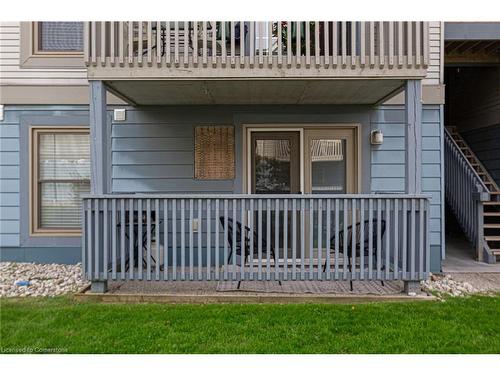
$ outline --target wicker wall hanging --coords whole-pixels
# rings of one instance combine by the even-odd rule
[[[195,179],[204,180],[217,180],[234,179],[235,173],[234,148],[234,128],[226,126],[204,126],[195,128]]]

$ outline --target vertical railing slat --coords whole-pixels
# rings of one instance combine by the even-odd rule
[[[297,202],[295,198],[292,201],[292,280],[296,280],[296,271],[297,262],[296,264],[297,256]]]
[[[163,218],[164,244],[163,277],[164,280],[169,280],[169,274],[168,276],[169,266],[169,242],[168,219],[169,215],[168,214],[168,200],[163,198]]]
[[[290,68],[292,64],[292,55],[293,57],[292,48],[292,23],[293,22],[289,21],[287,23],[287,43],[286,47],[287,55],[287,67]]]
[[[198,199],[198,223],[197,252],[197,263],[198,277],[198,281],[201,281],[203,279],[202,270],[203,261],[202,254],[202,242],[203,230],[202,201],[201,199]]]
[[[283,202],[283,279],[286,280],[288,279],[288,208],[288,199],[284,199]],[[278,259],[279,261],[279,257],[278,255]]]
[[[179,22],[175,21],[174,24],[174,63],[177,67],[179,63]]]
[[[322,280],[322,270],[321,266],[322,262],[322,244],[323,246],[322,239],[323,235],[322,210],[322,199],[317,200],[318,204],[317,217],[318,217],[317,222],[317,245],[318,243],[317,252],[317,261],[318,267],[317,265],[318,272],[317,270],[319,280]]]
[[[399,199],[396,198],[394,201],[394,264],[394,279],[399,279],[399,253],[400,249],[399,240]]]
[[[309,268],[308,266],[309,274],[309,280],[313,280],[314,272],[314,200],[312,199],[308,199],[309,209],[309,226],[308,230],[309,242]]]
[[[116,209],[116,199],[112,199],[111,204],[112,202],[112,231],[113,229],[112,236],[112,269],[112,279],[116,281],[117,264],[116,266],[117,250],[117,230]]]
[[[258,219],[257,223],[258,231],[258,280],[262,280],[262,242],[263,238],[262,227],[262,199],[258,199]]]
[[[356,253],[357,245],[356,247],[357,240],[357,236],[356,223],[357,219],[356,204],[356,199],[352,199],[351,202],[351,258],[350,262],[351,262],[350,277],[351,281],[356,279]]]
[[[398,66],[401,67],[403,64],[403,47],[404,43],[403,28],[404,23],[402,22],[397,22],[398,35],[397,40],[397,51],[398,59],[397,57],[398,62]]]
[[[110,22],[110,63],[113,68],[115,65],[116,54],[115,39],[116,41],[115,32],[116,22],[111,21],[113,22]]]
[[[235,59],[236,55],[235,50],[235,22],[230,22],[230,61],[231,67],[235,67]]]
[[[156,259],[155,260],[155,280],[159,280],[160,278],[160,243],[161,245],[160,236],[160,212],[159,199],[155,199],[155,245],[156,249],[155,254]]]
[[[138,26],[138,39],[137,56],[137,60],[138,66],[142,66],[143,60],[143,24],[142,20],[137,22]]]
[[[305,279],[305,199],[301,199],[300,216],[300,232],[301,246],[300,250],[301,262],[300,279],[303,280]]]
[[[103,277],[106,281],[108,277],[108,267],[109,251],[108,246],[109,248],[108,227],[108,199],[104,199],[103,202]]]
[[[146,199],[146,239],[147,243],[146,254],[147,260],[146,258],[147,272],[147,280],[151,280],[151,259],[152,255],[151,248],[152,244],[151,231],[151,199]]]
[[[125,258],[125,203],[124,199],[120,199],[120,257],[121,263],[120,261],[121,279],[125,280],[126,275],[125,264],[126,259]]]
[[[360,279],[363,280],[365,279],[365,247],[364,249],[365,243],[365,200],[364,198],[360,198],[359,203],[360,201],[360,237],[359,235],[360,241],[360,251],[359,249],[360,257]]]
[[[119,38],[118,42],[119,46],[119,62],[120,66],[123,66],[124,64],[124,43],[125,39],[124,30],[124,23],[125,22],[121,21],[119,23]]]
[[[332,22],[332,67],[335,68],[337,67],[338,55],[338,22],[334,21],[336,22]]]
[[[366,61],[366,22],[360,22],[360,63],[361,67],[365,67]]]
[[[319,22],[315,20],[314,25],[315,31],[314,35],[315,47],[315,64],[316,68],[319,68],[320,66],[320,37]]]
[[[385,43],[384,26],[384,22],[378,22],[379,36],[378,45],[379,43],[379,68],[383,68],[385,64]]]
[[[86,65],[90,65],[90,43],[91,39],[90,30],[90,26],[91,22],[83,22],[83,37],[84,35],[83,41],[83,45],[84,61]]]
[[[389,40],[388,49],[388,57],[389,61],[388,62],[389,68],[392,68],[394,64],[394,22],[388,22],[388,31],[389,35],[388,36]]]
[[[273,47],[272,38],[273,30],[272,32],[273,26],[273,22],[268,22],[267,25],[267,31],[268,51],[268,66],[271,67],[272,67],[273,61]]]
[[[162,57],[162,48],[163,50],[162,43],[162,26],[161,21],[156,21],[156,61],[157,65],[161,65]]]
[[[228,200],[224,198],[223,204],[224,202],[224,209],[223,207],[224,217],[224,231],[223,235],[224,241],[223,239],[224,252],[223,265],[224,269],[223,272],[223,276],[224,280],[228,280]],[[234,222],[233,225],[234,227]]]
[[[128,42],[127,49],[128,59],[128,63],[131,67],[132,66],[134,62],[133,55],[134,57],[134,42],[133,44],[134,38],[134,22],[132,21],[128,21],[128,31],[127,29],[128,35]]]
[[[301,26],[302,22],[295,22],[296,28],[296,66],[298,69],[301,65],[302,58],[301,43]]]
[[[172,278],[174,281],[177,280],[177,200],[173,198],[172,203]]]
[[[214,215],[215,223],[214,222],[215,230],[215,257],[214,261],[215,265],[215,279],[219,281],[219,271],[220,255],[219,240],[220,242],[219,225],[219,218],[220,200],[216,198],[215,203],[215,211]]]
[[[390,267],[391,245],[391,214],[390,216],[391,206],[390,199],[386,199],[385,202],[385,215],[384,215],[386,223],[385,240],[385,279],[387,280],[389,279]]]
[[[326,204],[326,236],[325,241],[326,239],[325,248],[326,252],[325,253],[325,261],[326,279],[329,280],[331,279],[331,200],[332,199],[328,198]],[[322,267],[320,263],[318,267]]]
[[[138,265],[138,279],[141,280],[143,279],[144,255],[143,250],[144,245],[143,233],[142,228],[143,230],[143,200],[139,198],[138,203],[138,233],[137,237],[138,249],[137,261]]]
[[[180,201],[181,205],[180,220],[181,218],[180,227],[180,235],[181,247],[180,251],[181,261],[181,280],[185,280],[185,268],[186,253],[185,242],[186,238],[185,225],[185,216],[186,210],[185,203],[185,199],[181,199]]]
[[[212,269],[211,253],[212,249],[211,248],[212,241],[211,236],[212,230],[211,226],[212,214],[212,203],[211,205],[212,200],[208,198],[206,205],[207,206],[206,213],[206,221],[207,233],[206,250],[207,258],[206,267],[207,281],[211,280],[212,274],[211,267]],[[215,223],[217,226],[217,218],[215,218]]]
[[[276,261],[278,261],[280,256],[279,231],[279,225],[280,219],[279,221],[280,213],[280,202],[279,198],[274,200],[275,208],[275,213],[274,226],[275,230],[274,237],[274,257],[275,277],[276,281],[278,278],[279,270],[279,266]]]
[[[357,22],[351,22],[351,67],[353,68],[356,66],[357,62],[357,32],[356,34],[357,26]]]
[[[413,63],[413,46],[412,44],[413,38],[412,34],[413,22],[406,22],[407,28],[407,51],[406,56],[407,54],[407,67],[412,67]]]
[[[407,276],[407,239],[408,241],[407,232],[407,218],[408,212],[407,199],[403,199],[402,214],[402,271],[403,279],[408,279]]]
[[[377,274],[376,278],[380,280],[382,276],[381,274],[382,250],[382,238],[381,229],[382,203],[381,199],[376,199],[377,209],[377,235],[376,233],[377,239],[376,237],[377,243],[377,252],[376,259],[377,263],[376,268]]]
[[[373,279],[373,199],[369,197],[368,204],[368,259],[368,279],[371,280]]]
[[[100,30],[101,42],[100,41],[101,47],[101,53],[100,51],[101,57],[101,64],[102,66],[106,66],[106,45],[107,47],[106,40],[106,35],[107,37],[106,28],[106,22],[99,22],[100,26]]]
[[[254,199],[250,199],[250,215],[249,219],[250,237],[249,243],[250,247],[249,256],[249,279],[252,280],[254,279],[253,274],[254,270],[253,268],[253,264],[254,258],[253,260],[255,246],[254,239],[254,235],[255,231],[254,226]]]
[[[342,62],[342,66],[345,67],[347,63],[347,22],[341,22],[341,46]]]
[[[271,246],[271,200],[267,198],[266,203],[266,280],[270,280],[271,276],[270,272],[271,272],[270,266]]]
[[[340,200],[336,198],[335,201],[335,207],[334,220],[335,224],[334,229],[334,274],[335,280],[339,280],[339,232],[340,226],[339,222],[340,218],[339,212],[340,204]]]
[[[99,199],[93,199],[94,209],[93,213],[94,213],[94,257],[93,256],[94,264],[94,279],[100,279],[99,275],[100,247],[101,249],[100,242],[100,232],[101,228],[99,222],[100,222],[99,218],[100,214],[99,209]]]
[[[189,36],[190,30],[188,21],[184,21],[184,40],[183,59],[184,67],[188,67],[189,65]]]
[[[374,68],[375,62],[375,23],[373,22],[369,22],[369,33],[370,49],[369,54],[370,52],[370,67]]]
[[[166,65],[170,67],[171,61],[171,34],[170,21],[166,21],[165,30],[165,45],[166,43],[165,50],[165,57]]]
[[[233,220],[232,241],[232,279],[236,281],[237,271],[237,262],[236,264],[237,256],[237,200],[233,198],[232,203],[232,216]],[[240,229],[243,231],[243,228]]]
[[[194,236],[193,229],[194,221],[193,223],[194,217],[194,201],[195,200],[191,199],[187,202],[189,202],[189,220],[188,224],[189,226],[188,233],[189,239],[188,237],[189,254],[188,252],[189,258],[189,280],[194,280],[194,268],[193,270],[194,264]]]
[[[153,65],[152,64],[152,45],[153,41],[152,28],[152,23],[153,22],[149,21],[147,23],[147,61],[149,66]]]
[[[415,280],[415,251],[416,245],[415,247],[416,231],[416,214],[415,199],[411,198],[411,211],[410,230],[411,234],[410,245],[410,276],[411,280]]]
[[[343,279],[346,280],[348,275],[348,265],[349,261],[348,256],[348,201],[347,199],[343,199],[343,242],[342,246],[343,252]]]
[[[255,26],[256,22],[252,21],[248,23],[250,27],[249,34],[250,32],[249,39],[249,62],[250,68],[253,68],[255,63],[255,39],[256,41]]]

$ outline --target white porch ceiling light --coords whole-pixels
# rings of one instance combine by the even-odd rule
[[[371,144],[374,145],[379,145],[383,144],[384,138],[382,131],[380,129],[376,129],[371,132]]]
[[[125,121],[126,119],[126,109],[122,109],[124,108],[120,109],[114,109],[114,113],[113,115],[114,121]]]
[[[0,105],[0,121],[3,121],[4,119],[4,105]]]

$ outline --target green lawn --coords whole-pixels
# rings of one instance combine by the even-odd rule
[[[117,304],[81,303],[68,298],[9,300],[1,299],[1,336],[0,351],[5,353],[17,348],[60,348],[71,353],[500,353],[500,296],[492,297],[450,298],[442,302],[379,303],[348,305],[202,305]]]

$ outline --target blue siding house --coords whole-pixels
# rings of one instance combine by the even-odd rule
[[[2,261],[83,263],[85,275],[96,288],[105,287],[106,280],[304,280],[403,280],[408,287],[441,269],[445,251],[444,223],[445,203],[444,55],[444,24],[437,22],[41,22],[1,23],[0,44],[8,40],[9,49],[1,55],[0,178],[0,256]],[[478,136],[466,134],[473,144]]]

